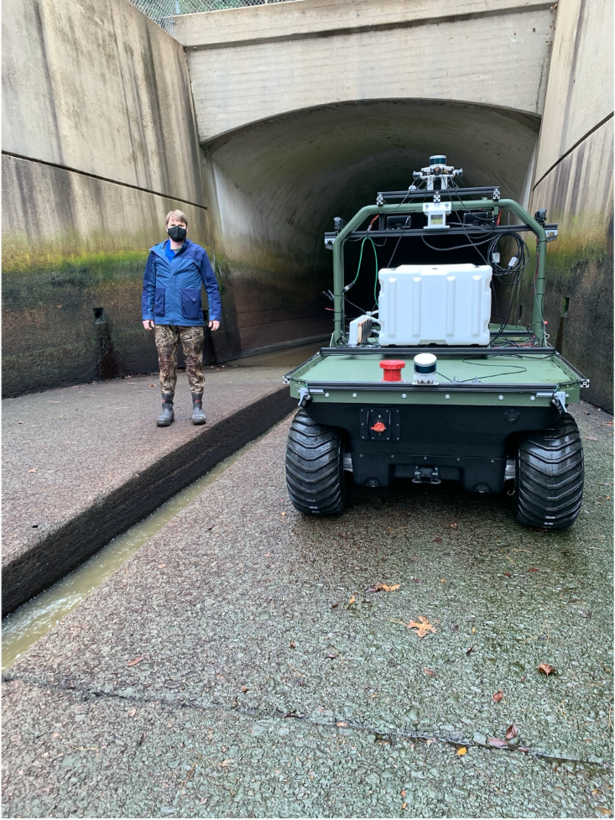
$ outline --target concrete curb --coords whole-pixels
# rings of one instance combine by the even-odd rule
[[[212,426],[206,426],[200,434],[181,445],[171,454],[165,454],[140,473],[135,473],[128,481],[94,501],[90,507],[69,521],[51,530],[44,538],[4,567],[2,581],[2,613],[3,617],[63,577],[93,555],[111,540],[141,520],[178,492],[250,441],[262,434],[292,411],[296,402],[288,396],[288,387],[281,387],[275,391],[244,407]]]

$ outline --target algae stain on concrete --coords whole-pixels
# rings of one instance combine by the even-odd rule
[[[140,323],[141,280],[146,257],[143,252],[127,254],[98,254],[80,258],[79,265],[65,260],[54,267],[5,272],[3,276],[4,320],[3,324],[4,368],[3,391],[9,396],[69,383],[81,382],[104,376],[109,369],[101,366],[101,326],[105,325],[109,338],[106,348],[113,347],[117,358],[113,376],[125,372],[152,371],[156,366],[155,353]],[[104,322],[100,321],[100,308],[104,312]]]

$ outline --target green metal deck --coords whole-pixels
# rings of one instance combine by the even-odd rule
[[[325,349],[286,376],[291,386],[291,395],[300,399],[302,389],[308,391],[313,402],[372,403],[491,404],[549,406],[556,393],[564,392],[566,404],[579,401],[582,376],[554,350],[549,348],[527,352],[522,349],[468,348],[467,353],[458,349],[447,354],[446,349],[427,347],[421,350],[437,355],[437,385],[413,385],[413,355],[389,348],[359,349],[346,348],[333,350]],[[401,382],[382,382],[381,360],[394,358],[405,362]]]

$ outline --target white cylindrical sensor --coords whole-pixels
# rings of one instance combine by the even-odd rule
[[[437,358],[434,354],[426,353],[421,353],[414,356],[414,383],[434,383],[436,379]]]

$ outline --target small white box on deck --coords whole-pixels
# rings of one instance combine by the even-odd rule
[[[395,269],[383,269],[379,271],[380,293],[379,299],[380,345],[413,346],[432,343],[444,345],[486,345],[490,342],[489,324],[491,312],[491,291],[492,267],[487,265],[480,266],[469,264],[451,264],[447,265],[402,265]]]

